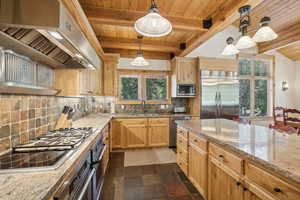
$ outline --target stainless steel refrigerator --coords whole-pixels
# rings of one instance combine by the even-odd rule
[[[233,119],[239,117],[239,81],[235,72],[216,71],[202,70],[201,73],[201,109],[200,111],[202,119],[211,119],[218,118]]]

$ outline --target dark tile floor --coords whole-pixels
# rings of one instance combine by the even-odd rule
[[[195,188],[176,164],[170,164],[150,165],[144,166],[124,167],[124,153],[112,153],[109,167],[106,175],[101,197],[101,200],[204,200]]]

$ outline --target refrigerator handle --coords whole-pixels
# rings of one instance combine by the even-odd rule
[[[219,112],[221,118],[222,112],[222,101],[221,94],[219,91]]]
[[[216,114],[216,118],[218,118],[219,112],[218,106],[219,108],[218,101],[218,92],[216,92],[215,94],[215,98],[216,112],[215,110]]]

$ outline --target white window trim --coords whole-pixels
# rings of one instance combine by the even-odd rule
[[[246,116],[249,117],[268,117],[272,116],[273,94],[273,77],[274,73],[273,68],[273,61],[269,59],[251,57],[251,58],[243,56],[240,56],[239,59],[250,59],[251,61],[251,75],[238,75],[238,79],[241,80],[250,80],[250,116]],[[267,114],[266,116],[256,116],[255,113],[255,80],[266,80],[268,81],[267,88],[268,93]],[[255,73],[255,68],[253,60],[261,60],[265,61],[270,62],[269,67],[269,75],[267,76],[256,76]]]

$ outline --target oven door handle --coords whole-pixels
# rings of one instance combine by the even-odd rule
[[[101,162],[107,147],[104,143],[104,146],[100,155],[97,161],[93,161],[91,164],[92,167],[95,165],[100,163]]]
[[[88,188],[90,183],[91,183],[92,178],[93,178],[96,171],[94,168],[93,168],[88,177],[77,199],[78,200],[82,200],[84,196],[84,195]]]

